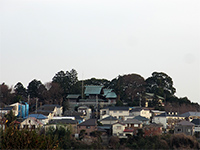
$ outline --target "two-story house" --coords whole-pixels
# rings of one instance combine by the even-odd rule
[[[36,129],[42,127],[43,125],[39,120],[34,117],[30,117],[26,118],[23,122],[21,122],[20,126],[21,130],[23,128],[33,130],[31,129]]]
[[[147,124],[143,126],[144,137],[145,136],[150,136],[161,135],[163,131],[162,132],[163,125],[161,124],[152,123],[150,124],[147,125]]]
[[[45,125],[45,123],[46,125],[49,121],[48,117],[42,114],[31,114],[25,118],[33,117],[40,121],[41,123]]]
[[[151,113],[149,109],[147,108],[137,107],[133,107],[130,111],[130,116],[142,116],[147,118],[150,119],[151,115]]]
[[[192,121],[194,119],[200,119],[200,112],[188,112],[184,113],[180,115],[181,117],[188,118],[189,121]]]
[[[100,119],[101,119],[105,117],[112,116],[118,119],[123,120],[124,120],[124,116],[129,116],[129,107],[107,107],[100,109]]]
[[[87,135],[90,135],[90,133],[97,130],[97,123],[96,119],[89,119],[77,125],[77,130],[80,135],[81,130],[85,131],[86,136]]]
[[[35,112],[37,114],[42,114],[48,117],[48,119],[51,119],[55,116],[62,116],[63,111],[63,107],[59,105],[47,104],[45,105],[43,105],[38,108]]]
[[[52,127],[56,129],[57,127],[59,127],[57,128],[62,127],[66,129],[70,129],[72,131],[72,135],[73,134],[77,133],[77,124],[78,122],[74,119],[70,119],[66,118],[68,119],[62,118],[60,116],[60,119],[54,119],[50,120],[48,124],[46,126],[45,124],[45,129],[49,129],[47,128]]]
[[[136,119],[127,119],[127,120],[120,122],[114,123],[112,126],[112,130],[113,136],[118,136],[120,138],[127,138],[129,134],[130,135],[134,135],[132,134],[136,135],[137,134],[137,130],[142,128],[142,122],[141,122]]]
[[[179,133],[183,133],[187,135],[194,135],[194,130],[195,124],[185,120],[182,120],[182,121],[176,124],[175,127],[174,132],[175,134]]]
[[[200,119],[194,119],[190,122],[193,123],[195,124],[194,132],[200,134]]]

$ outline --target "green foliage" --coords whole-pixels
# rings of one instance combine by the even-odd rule
[[[116,103],[115,107],[116,106],[123,106],[123,102],[121,100],[117,100]]]
[[[173,86],[173,82],[171,77],[166,74],[162,72],[158,73],[160,72],[153,72],[151,77],[150,77],[145,80],[146,84],[146,91],[150,93],[155,93],[153,94],[161,96],[165,98],[165,97],[167,98],[173,96],[176,91],[176,90]]]
[[[28,94],[26,89],[21,82],[18,82],[14,87],[15,94],[18,96],[21,96],[23,98],[27,98],[27,94]]]
[[[9,126],[12,122],[16,120],[17,118],[14,114],[12,110],[6,115],[5,116],[5,117],[8,121],[6,125]]]
[[[72,71],[66,71],[66,73],[63,71],[58,72],[53,78],[52,80],[54,83],[58,83],[63,90],[64,92],[64,96],[63,94],[64,98],[68,93],[73,93],[78,91],[79,90],[75,88],[77,87],[76,84],[78,84],[78,74],[76,70],[74,69],[70,70]]]
[[[124,100],[133,101],[136,97],[138,93],[143,93],[145,90],[145,86],[144,88],[145,82],[145,81],[143,77],[139,75],[135,74],[127,74],[129,75],[119,76],[111,81],[110,86],[110,88],[114,89],[117,95],[120,95],[121,99]]]
[[[85,80],[84,81],[84,85],[103,85],[104,87],[108,87],[110,85],[110,81],[106,79],[100,79],[93,78]]]
[[[1,134],[0,148],[3,149],[55,149],[58,147],[58,143],[52,140],[51,138],[44,135],[40,135],[33,130],[34,131],[29,131],[25,129],[21,129],[21,130],[18,129],[13,126],[10,126],[3,131],[3,130],[1,130]]]
[[[71,133],[72,131],[68,128],[66,129],[61,126],[56,126],[56,130],[54,127],[49,127],[47,131],[46,132],[46,136],[50,137],[50,138],[54,140],[52,141],[59,141],[58,147],[62,149],[70,149],[72,145],[70,144],[72,144],[71,139],[72,141],[71,137]]]
[[[35,79],[31,81],[28,86],[28,94],[29,94],[31,98],[37,98],[39,95],[39,88],[42,84],[41,81]]]

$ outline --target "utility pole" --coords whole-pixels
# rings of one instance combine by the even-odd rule
[[[81,97],[83,100],[83,86],[84,84],[82,79],[82,93]]]
[[[37,112],[37,108],[38,98],[36,98],[36,114]]]
[[[96,117],[98,120],[98,96],[96,94]]]

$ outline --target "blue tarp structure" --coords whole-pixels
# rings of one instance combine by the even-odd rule
[[[16,117],[20,117],[25,118],[27,115],[28,117],[29,111],[29,104],[25,103],[27,102],[23,102],[19,105],[18,106],[18,116]]]

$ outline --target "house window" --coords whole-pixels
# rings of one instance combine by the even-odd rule
[[[138,124],[134,124],[134,127],[138,127]]]
[[[90,126],[86,126],[87,129],[90,129]]]
[[[119,133],[119,136],[123,136],[123,133]]]
[[[103,115],[107,114],[106,113],[106,111],[103,111]]]
[[[23,125],[23,128],[28,129],[28,125]]]
[[[35,129],[35,125],[32,125],[31,128],[34,129]]]
[[[121,126],[117,126],[117,130],[121,130]]]
[[[31,123],[31,120],[29,120],[29,123]]]
[[[113,111],[113,113],[117,113],[117,111]]]
[[[122,111],[119,111],[119,113],[122,113]]]
[[[191,132],[191,129],[188,129],[188,132]]]
[[[180,127],[179,129],[177,129],[178,132],[182,132],[181,131]]]

